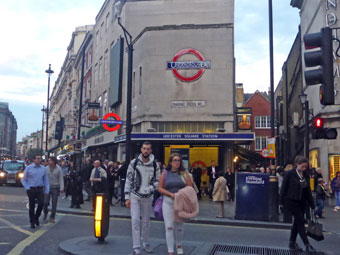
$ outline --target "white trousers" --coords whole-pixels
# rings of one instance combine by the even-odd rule
[[[143,243],[143,244],[147,244],[149,239],[150,229],[150,217],[152,206],[152,197],[148,198],[135,198],[131,197],[131,210],[130,208],[131,214],[132,230],[133,248],[138,250],[141,246],[141,239]],[[142,232],[140,235],[140,226],[142,222]]]
[[[174,203],[173,199],[167,196],[163,196],[162,212],[163,214],[165,226],[166,235],[166,239],[168,251],[169,253],[173,253],[174,251],[174,247],[176,241],[176,246],[181,245],[183,240],[184,232],[183,222],[180,223],[174,222]]]

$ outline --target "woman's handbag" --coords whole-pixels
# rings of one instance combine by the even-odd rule
[[[312,212],[312,219],[308,221],[307,234],[309,236],[315,240],[318,241],[320,241],[324,240],[324,237],[322,229],[322,224],[318,223],[318,221],[315,217],[313,210]]]
[[[163,195],[161,195],[156,201],[154,207],[154,214],[156,219],[163,220],[162,207],[163,199]]]
[[[163,195],[160,195],[156,201],[154,207],[154,214],[156,219],[162,220],[164,219],[163,216],[162,209],[163,199]],[[163,176],[165,177],[164,180],[164,182],[167,175],[167,171],[165,169],[164,171],[165,175]]]

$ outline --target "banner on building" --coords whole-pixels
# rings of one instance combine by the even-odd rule
[[[275,137],[268,137],[268,143],[267,141],[268,147],[268,157],[271,158],[276,158],[275,142]]]

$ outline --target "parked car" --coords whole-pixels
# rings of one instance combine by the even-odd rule
[[[24,161],[12,160],[4,160],[2,163],[0,170],[0,184],[12,184],[21,185],[21,179],[22,177],[23,179],[25,166]]]

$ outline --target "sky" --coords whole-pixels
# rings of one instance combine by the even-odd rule
[[[2,38],[0,42],[0,101],[9,103],[9,107],[16,118],[18,124],[17,141],[21,141],[24,136],[41,129],[42,123],[42,107],[47,103],[47,75],[45,71],[51,63],[54,73],[51,77],[51,90],[63,64],[71,38],[72,33],[77,26],[95,24],[95,18],[105,0],[58,0],[54,1],[36,0],[22,0],[10,1],[0,1],[0,24],[2,24]],[[269,73],[268,0],[235,0],[235,22],[234,26],[235,36],[236,82],[244,84],[245,93],[249,93],[257,90],[268,91],[270,78]],[[289,53],[290,49],[298,31],[299,19],[298,9],[290,7],[290,0],[272,0],[273,4],[274,38],[274,70],[275,88],[281,77],[281,68]]]

